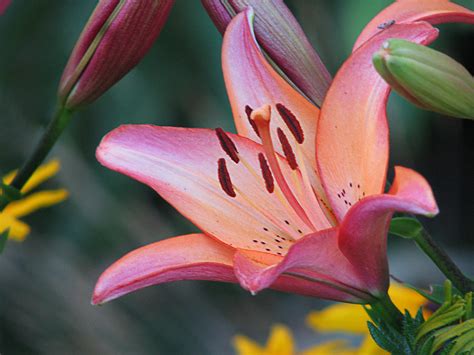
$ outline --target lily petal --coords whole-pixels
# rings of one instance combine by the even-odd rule
[[[304,224],[282,197],[281,189],[275,184],[273,194],[267,190],[258,155],[264,152],[262,146],[246,138],[231,134],[226,135],[235,145],[240,161],[236,163],[230,159],[221,145],[216,131],[208,129],[191,129],[168,127],[158,127],[147,125],[128,125],[122,126],[108,134],[101,143],[97,151],[97,158],[104,165],[111,169],[122,173],[150,186],[204,232],[235,248],[263,251],[277,255],[286,253],[293,240],[311,232],[311,228]],[[280,157],[279,161],[284,175],[292,178],[289,184],[294,184],[292,188],[295,195],[302,200],[305,196],[295,186],[303,184],[298,170],[292,170],[284,158]]]
[[[151,285],[180,280],[211,280],[225,282],[236,282],[232,266],[233,249],[203,234],[189,234],[168,239],[151,244],[132,251],[117,261],[101,275],[95,287],[92,300],[93,305],[106,302],[131,292]]]
[[[222,63],[225,82],[233,113],[234,119],[238,133],[257,142],[261,142],[250,116],[251,111],[266,105],[271,105],[270,133],[274,142],[278,142],[278,128],[280,128],[288,138],[292,151],[296,153],[296,159],[300,167],[304,167],[304,173],[307,177],[312,189],[317,197],[311,204],[315,209],[322,209],[326,215],[333,219],[331,212],[327,210],[328,203],[316,170],[315,153],[315,142],[317,123],[320,110],[299,93],[280,76],[267,61],[256,41],[252,25],[253,12],[250,8],[236,15],[228,26],[224,36],[222,52]],[[294,136],[290,126],[292,124],[301,127],[303,140],[298,143]],[[282,145],[276,144],[275,149],[280,155],[284,153]],[[292,117],[292,122],[288,123],[288,116]]]
[[[305,35],[300,25],[286,5],[282,0],[228,0],[224,2],[220,0],[200,0],[220,32],[224,33],[227,26],[235,14],[243,11],[250,6],[255,10],[255,32],[258,42],[271,59],[270,62],[277,71],[281,71],[283,75],[317,105],[320,106],[331,81],[331,77],[323,63]]]
[[[288,111],[292,113],[299,122],[304,134],[304,141],[302,145],[305,154],[314,166],[314,151],[316,128],[319,113],[319,109],[312,104],[288,84],[270,65],[262,53],[256,41],[252,26],[253,12],[250,8],[235,17],[228,26],[224,36],[222,52],[222,63],[225,81],[238,133],[259,142],[260,140],[248,119],[250,109],[256,109],[268,104],[272,106],[271,125],[272,138],[278,140],[276,130],[279,126],[289,138],[293,136],[275,105],[282,104]],[[291,143],[295,151],[296,143],[292,138]],[[282,149],[277,146],[277,151],[282,153]]]
[[[436,38],[438,31],[425,22],[415,24],[393,25],[380,34],[372,38],[349,57],[337,74],[323,104],[318,126],[316,155],[321,181],[336,217],[341,221],[347,210],[365,196],[382,193],[385,185],[388,156],[388,128],[386,116],[386,104],[390,89],[372,66],[372,56],[387,38],[402,38],[418,43],[427,44]]]
[[[388,288],[388,267],[386,255],[386,241],[390,220],[394,212],[400,212],[420,214],[428,216],[432,216],[438,214],[438,208],[431,189],[426,180],[420,175],[414,171],[403,167],[395,167],[396,177],[388,194],[370,196],[360,201],[349,210],[341,224],[339,236],[339,245],[340,249],[370,286],[374,295],[378,291],[385,292]]]
[[[474,23],[474,12],[468,9],[447,0],[398,0],[386,8],[373,18],[366,26],[359,36],[353,48],[353,52],[373,36],[381,31],[392,23],[406,23],[420,21],[424,21],[435,24],[454,22]]]
[[[237,251],[234,261],[236,276],[243,287],[254,293],[271,286],[273,288],[279,287],[275,283],[279,277],[281,282],[284,277],[292,276],[296,279],[310,280],[314,283],[313,291],[317,297],[341,300],[350,302],[363,303],[371,299],[371,296],[363,291],[366,287],[348,260],[340,251],[338,245],[338,228],[332,228],[308,235],[296,242],[290,249],[286,256],[275,262],[263,259],[255,252]]]

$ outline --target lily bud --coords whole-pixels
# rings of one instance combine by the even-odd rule
[[[67,108],[75,108],[89,104],[100,96],[118,81],[140,62],[158,36],[167,18],[175,0],[101,0],[97,5],[74,48],[61,78],[58,95],[61,103]]]
[[[463,66],[448,56],[430,48],[407,41],[398,39],[390,39],[383,44],[382,48],[373,57],[373,63],[377,71],[392,88],[408,100],[421,108],[460,118],[474,118],[474,78]]]
[[[11,1],[12,0],[0,0],[0,15],[3,15],[9,5],[10,5]]]
[[[225,0],[200,0],[219,31],[223,34],[227,26],[234,16],[248,7],[252,7],[255,14],[254,25],[256,38],[262,48],[270,58],[270,63],[285,79],[314,103],[320,106],[331,82],[331,77],[325,66],[316,52],[311,45],[299,24],[291,12],[282,0]]]

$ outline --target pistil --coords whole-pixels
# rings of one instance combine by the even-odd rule
[[[269,128],[270,122],[271,108],[268,104],[258,109],[254,110],[251,115],[251,118],[258,128],[262,143],[268,163],[277,183],[285,198],[289,204],[301,220],[311,229],[315,231],[317,230],[308,217],[305,211],[293,193],[284,177],[277,159],[276,153],[273,145]]]

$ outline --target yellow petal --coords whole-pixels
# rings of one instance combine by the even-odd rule
[[[289,328],[285,326],[281,325],[274,325],[272,328],[270,337],[269,337],[266,348],[266,354],[270,355],[294,355],[294,343],[292,334]]]
[[[322,332],[335,332],[340,331],[355,334],[368,334],[367,321],[370,319],[364,309],[360,305],[342,304],[334,304],[321,311],[315,311],[310,313],[307,318],[308,325],[317,331]],[[394,303],[402,310],[407,309],[414,316],[420,307],[428,301],[415,291],[401,285],[395,283],[390,286],[389,293]]]
[[[310,348],[300,353],[300,355],[329,355],[333,354],[342,355],[357,355],[359,350],[347,347],[347,342],[343,340],[337,340],[335,341],[331,341],[320,344]]]
[[[412,316],[415,316],[417,312],[420,307],[427,303],[427,299],[422,296],[417,292],[407,287],[403,286],[399,284],[391,284],[390,288],[388,292],[394,303],[403,313],[406,308]],[[425,319],[429,315],[429,311],[424,311]]]
[[[389,354],[389,353],[379,347],[375,342],[370,335],[367,335],[364,339],[359,349],[358,350],[355,354],[360,355],[384,355]]]
[[[368,316],[362,306],[350,304],[334,304],[320,311],[314,311],[309,314],[306,321],[308,325],[318,332],[336,332],[340,331],[353,334],[365,334],[367,331],[367,326]]]
[[[53,176],[59,171],[60,167],[59,159],[54,159],[49,162],[40,166],[34,173],[27,182],[22,189],[22,193],[27,193],[45,181],[49,179]],[[3,177],[3,182],[6,184],[10,184],[13,180],[18,170],[16,170],[9,173]]]
[[[23,241],[30,232],[30,227],[25,223],[16,219],[15,217],[4,212],[0,213],[0,233],[4,232],[5,230],[9,229],[9,239],[17,241]]]
[[[237,355],[294,355],[294,343],[291,331],[285,326],[277,324],[273,326],[268,340],[266,346],[262,347],[254,341],[244,336],[240,335],[235,336],[233,342]]]
[[[240,335],[236,335],[233,340],[233,344],[237,355],[264,355],[264,349],[263,349],[255,342],[247,337]]]
[[[14,170],[5,175],[2,180],[4,184],[10,184],[13,180],[17,172],[17,170]]]
[[[37,192],[32,194],[27,197],[17,201],[12,202],[5,208],[4,212],[15,217],[21,217],[31,213],[41,208],[45,208],[58,203],[62,201],[67,198],[68,192],[62,188],[58,190],[53,190]]]
[[[31,177],[24,186],[21,193],[26,193],[30,191],[45,181],[49,179],[55,175],[59,171],[60,167],[59,160],[54,159],[49,162],[40,166]]]

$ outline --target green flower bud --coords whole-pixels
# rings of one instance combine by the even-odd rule
[[[383,43],[382,49],[373,55],[373,64],[378,72],[390,86],[402,96],[417,106],[425,109],[460,118],[474,118],[474,78],[463,66],[448,56],[430,48],[400,39],[391,39]]]

